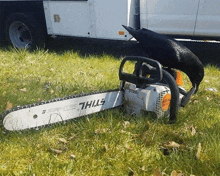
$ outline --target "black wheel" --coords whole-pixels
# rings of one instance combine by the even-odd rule
[[[9,44],[19,49],[22,48],[30,49],[43,48],[45,47],[46,32],[45,31],[42,27],[30,14],[16,13],[15,14],[11,14],[7,19],[5,25],[5,36],[8,43]]]

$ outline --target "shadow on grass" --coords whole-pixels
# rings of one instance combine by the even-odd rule
[[[56,52],[58,54],[62,54],[67,51],[71,51],[76,52],[76,51],[83,57],[85,57],[89,55],[102,56],[105,54],[114,56],[115,58],[119,58],[123,56],[132,56],[130,55],[137,56],[142,56],[146,55],[142,50],[138,43],[134,41],[125,41],[107,40],[95,39],[77,38],[59,37],[55,39],[51,38],[49,39],[47,45],[47,49],[52,52]]]
[[[81,38],[59,37],[55,38],[49,38],[46,45],[46,49],[50,52],[54,52],[61,55],[67,52],[78,52],[82,57],[91,56],[99,56],[101,57],[106,54],[118,58],[126,56],[147,56],[140,46],[136,41],[125,41],[107,40],[99,39]],[[220,67],[220,44],[218,43],[197,42],[185,41],[180,42],[187,47],[193,52],[197,55],[204,65],[210,64]],[[5,42],[1,40],[0,44],[0,48],[5,50],[9,50]]]
[[[219,68],[220,66],[220,43],[215,43],[201,42],[197,42],[183,41],[181,43],[191,50],[194,54],[198,56],[202,63],[205,65],[209,64],[218,66]]]
[[[123,56],[147,56],[145,52],[144,52],[139,44],[135,41],[118,41],[104,40],[96,39],[76,38],[60,37],[55,39],[49,38],[47,48],[51,51],[61,54],[65,52],[66,51],[78,51],[81,56],[96,55],[101,56],[105,54],[111,55],[117,58],[119,58]],[[204,65],[211,64],[220,67],[220,44],[218,43],[198,42],[182,41],[181,43],[187,47],[193,52],[197,55]]]

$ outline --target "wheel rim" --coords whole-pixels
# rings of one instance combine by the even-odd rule
[[[28,48],[26,49],[30,48],[30,47],[32,43],[32,36],[29,28],[23,23],[19,21],[15,21],[10,25],[9,30],[9,36],[12,43],[16,48]]]

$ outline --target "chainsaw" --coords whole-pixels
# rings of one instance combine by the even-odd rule
[[[16,131],[40,127],[49,125],[60,122],[64,122],[69,120],[105,110],[122,106],[125,108],[128,113],[139,115],[145,112],[153,112],[159,118],[166,116],[169,118],[169,122],[172,123],[176,122],[179,107],[184,106],[189,100],[194,91],[185,92],[187,91],[176,84],[176,70],[167,70],[161,66],[160,62],[144,57],[131,56],[123,58],[119,70],[119,78],[121,82],[120,89],[116,90],[111,90],[104,92],[100,92],[83,95],[76,95],[59,98],[44,102],[44,101],[37,104],[34,104],[22,106],[18,106],[10,110],[6,111],[2,114],[4,129],[11,131]],[[127,63],[134,63],[134,71],[131,73],[124,72],[124,68]]]

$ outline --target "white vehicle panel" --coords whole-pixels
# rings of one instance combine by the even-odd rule
[[[48,33],[51,34],[58,35],[79,36],[89,36],[90,29],[89,12],[89,6],[88,1],[48,1],[43,3],[47,4],[47,9],[44,10],[46,11],[50,11],[44,14],[46,14],[47,28],[49,28]],[[56,15],[61,20],[55,21],[55,20]],[[48,25],[50,24],[51,26]]]
[[[193,35],[194,29],[195,29],[196,17],[198,10],[199,0],[145,0],[141,0],[141,27],[147,28],[154,31],[165,34],[172,34],[189,35]]]
[[[101,0],[90,0],[86,1],[44,1],[45,14],[46,18],[47,28],[48,34],[55,35],[75,36],[84,37],[98,38],[107,39],[112,39],[127,40],[131,38],[130,34],[121,26],[123,25],[127,25],[129,20],[128,9],[128,4],[131,4],[130,0],[113,0],[109,1]],[[124,31],[124,35],[119,35],[119,31]]]
[[[220,36],[220,8],[219,10],[220,5],[220,1],[218,0],[200,0],[200,4],[198,14],[196,26],[195,33],[196,36]]]
[[[127,25],[127,18],[128,4],[128,0],[113,0],[109,1],[103,0],[94,0],[95,21],[96,27],[95,25],[96,31],[96,37],[99,38],[105,38],[120,39],[124,40],[127,38],[129,39],[128,35],[129,35],[127,31],[121,26],[123,25]],[[126,35],[119,35],[118,31],[124,31]]]

